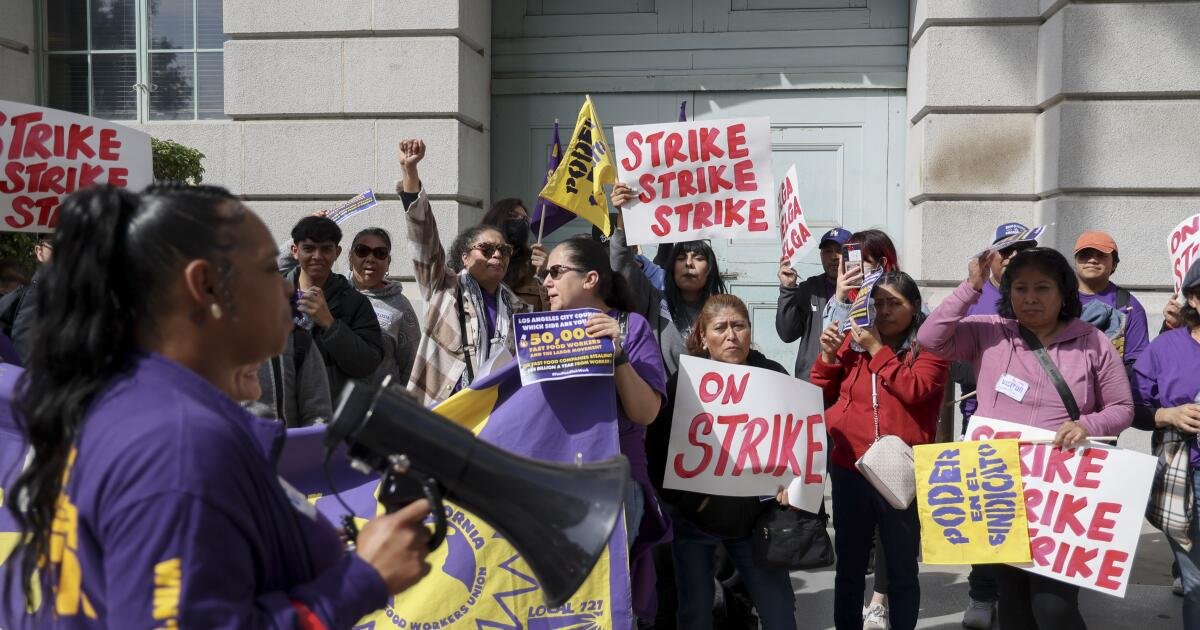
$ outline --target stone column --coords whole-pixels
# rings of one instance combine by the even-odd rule
[[[278,239],[285,240],[294,222],[314,210],[328,208],[369,188],[382,199],[380,205],[344,223],[344,250],[357,230],[372,224],[390,230],[394,245],[392,275],[412,275],[402,209],[393,183],[399,176],[395,149],[400,138],[425,138],[429,151],[421,166],[423,183],[432,200],[446,244],[463,226],[477,221],[489,196],[490,172],[487,125],[490,119],[490,3],[462,0],[224,0],[224,29],[231,37],[224,47],[226,121],[142,126],[148,133],[181,141],[206,152],[206,182],[223,184],[238,193],[264,218]],[[344,252],[338,270],[346,269]]]
[[[0,21],[0,100],[6,100],[27,103],[37,103],[36,60],[37,62],[36,12],[34,0],[5,0]]]
[[[1043,242],[1070,256],[1075,238],[1086,229],[1103,229],[1115,235],[1122,258],[1113,280],[1136,291],[1150,312],[1153,331],[1171,279],[1165,240],[1172,226],[1200,210],[1200,85],[1200,3],[1152,2],[1122,4],[1035,0],[915,0],[913,7],[908,90],[909,124],[907,172],[909,203],[905,264],[924,284],[945,289],[965,277],[966,258],[989,243],[994,226],[1008,220],[1053,225]]]

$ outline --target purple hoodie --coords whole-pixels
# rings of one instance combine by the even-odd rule
[[[249,414],[193,372],[158,355],[142,355],[130,374],[120,378],[94,403],[69,458],[64,489],[54,523],[51,556],[57,575],[50,577],[56,596],[45,598],[38,627],[83,628],[199,627],[204,628],[346,628],[386,603],[387,590],[379,574],[363,560],[345,551],[333,527],[300,496],[297,502],[282,488],[274,468],[284,437],[284,425]],[[8,602],[0,616],[11,615],[14,602]]]
[[[1055,431],[1069,418],[1060,396],[1034,353],[1020,337],[1016,320],[990,315],[967,316],[968,309],[982,296],[964,281],[941,303],[917,333],[919,343],[948,359],[972,363],[977,376],[978,416],[1020,423]],[[1080,422],[1092,436],[1115,436],[1132,424],[1133,408],[1130,386],[1121,360],[1112,344],[1100,330],[1076,317],[1070,320],[1047,347],[1047,351],[1075,397],[1081,413]],[[1029,385],[1020,402],[997,391],[997,384],[1006,373]]]

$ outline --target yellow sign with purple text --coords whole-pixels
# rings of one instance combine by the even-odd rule
[[[923,562],[930,564],[976,564],[1029,562],[1031,558],[1027,518],[1025,508],[1019,451],[1017,440],[982,441],[914,446],[918,512],[920,520]]]

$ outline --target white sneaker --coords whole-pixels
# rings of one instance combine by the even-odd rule
[[[1184,592],[1180,576],[1173,579],[1172,590],[1173,594],[1177,596],[1183,596]]]
[[[863,630],[889,630],[890,626],[888,616],[888,609],[885,605],[877,603],[873,603],[863,609]]]
[[[962,621],[962,627],[978,630],[987,630],[991,628],[996,606],[996,602],[987,602],[977,601],[972,599],[964,613]]]

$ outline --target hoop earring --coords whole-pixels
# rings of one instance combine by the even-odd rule
[[[223,315],[220,305],[215,302],[210,305],[210,312],[213,318],[217,320],[221,319]]]

